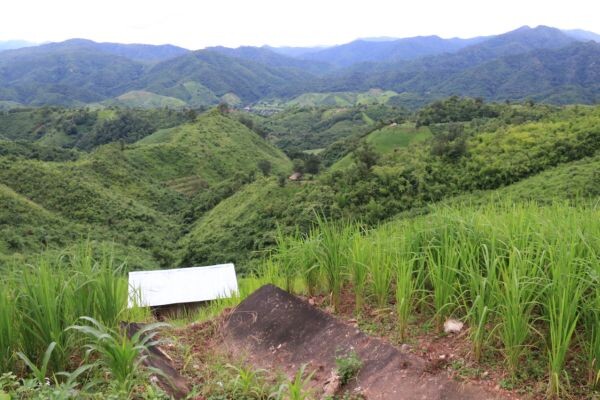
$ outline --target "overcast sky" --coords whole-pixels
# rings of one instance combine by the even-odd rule
[[[0,40],[21,39],[37,42],[58,41],[76,37],[102,41],[161,44],[170,43],[193,49],[216,45],[235,47],[242,45],[306,46],[340,44],[361,37],[376,37],[380,36],[405,37],[436,34],[443,37],[468,37],[501,33],[525,25],[535,26],[542,24],[566,29],[577,28],[600,32],[600,3],[596,0],[543,1],[539,0],[444,0],[440,1],[424,0],[364,0],[360,1],[342,0],[212,0],[208,1],[192,0],[4,0],[0,6]]]

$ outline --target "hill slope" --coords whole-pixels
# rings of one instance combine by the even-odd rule
[[[227,56],[218,51],[206,50],[201,50],[159,64],[151,68],[145,76],[136,85],[155,93],[178,98],[188,101],[190,94],[186,84],[190,82],[194,82],[203,86],[212,92],[214,96],[220,97],[231,92],[246,102],[254,101],[267,96],[287,96],[300,93],[304,85],[314,77],[302,69],[289,67],[281,68],[268,66],[255,61]]]
[[[126,146],[114,143],[99,147],[89,154],[83,153],[74,159],[60,160],[62,153],[57,152],[52,162],[28,158],[29,153],[18,148],[5,155],[0,152],[0,197],[9,207],[0,211],[0,232],[13,232],[0,242],[0,251],[4,256],[21,251],[34,251],[44,244],[54,247],[63,246],[86,235],[95,240],[112,240],[141,254],[154,265],[173,266],[176,243],[182,231],[181,217],[189,206],[191,197],[201,191],[208,191],[220,181],[241,176],[250,183],[257,174],[259,161],[270,162],[272,173],[288,173],[291,169],[291,163],[284,154],[238,122],[217,112],[210,112],[199,117],[195,122],[156,132],[141,142]]]
[[[291,163],[282,152],[261,138],[257,134],[238,122],[214,110],[199,117],[196,122],[156,132],[133,145],[126,152],[128,159],[138,168],[146,171],[161,180],[167,181],[189,177],[194,177],[210,185],[237,174],[246,174],[258,170],[257,163],[263,160],[270,162],[274,173],[288,173],[291,169]]]

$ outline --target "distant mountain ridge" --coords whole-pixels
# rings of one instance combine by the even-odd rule
[[[587,41],[591,40],[600,43],[600,34],[588,31],[578,29],[575,29],[571,30],[566,30],[562,31],[564,32],[568,35],[578,40]]]
[[[35,43],[34,43],[22,40],[8,40],[6,41],[0,41],[0,52],[2,51],[16,49],[26,47],[34,46],[37,44]]]
[[[301,55],[299,58],[330,63],[339,67],[344,67],[363,62],[384,62],[416,59],[424,56],[454,52],[463,48],[484,41],[483,37],[468,39],[443,39],[438,36],[421,36],[411,38],[388,40],[377,40],[361,39],[342,45]]]
[[[398,93],[396,104],[401,104],[408,99],[412,102],[424,102],[450,94],[479,96],[492,100],[532,98],[552,102],[597,102],[600,89],[589,77],[595,77],[600,66],[597,43],[593,41],[598,35],[584,31],[565,31],[545,26],[531,27],[525,26],[500,35],[467,39],[443,39],[435,35],[400,39],[381,38],[357,40],[343,45],[324,48],[299,48],[241,47],[235,48],[217,47],[193,51],[170,45],[98,43],[83,38],[0,52],[0,103],[9,106],[16,103],[32,105],[54,104],[63,105],[77,105],[115,100],[113,104],[187,106],[211,105],[223,101],[233,104],[247,104],[266,99],[290,99],[304,93],[349,92],[365,92],[371,89],[393,90]]]
[[[54,42],[36,46],[19,48],[3,54],[3,56],[11,56],[15,57],[27,55],[42,54],[64,51],[86,50],[115,55],[124,57],[133,61],[152,62],[164,61],[190,52],[190,50],[168,44],[162,45],[134,44],[125,44],[105,42],[100,43],[85,39],[74,38],[61,42]]]

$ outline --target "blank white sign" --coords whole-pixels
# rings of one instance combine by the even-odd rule
[[[129,273],[129,307],[137,306],[156,306],[206,301],[230,297],[238,291],[238,287],[234,265],[232,263],[212,266],[150,271],[138,271]]]

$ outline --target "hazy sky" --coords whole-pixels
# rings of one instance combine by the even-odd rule
[[[170,43],[194,49],[215,45],[235,46],[244,45],[287,45],[298,46],[339,44],[361,37],[391,36],[400,37],[437,34],[443,37],[467,37],[500,33],[525,25],[549,25],[565,29],[578,28],[600,32],[600,3],[596,0],[571,0],[567,1],[541,0],[447,0],[443,1],[421,0],[365,0],[361,1],[339,0],[213,0],[209,1],[179,0],[4,0],[0,8],[0,40],[23,39],[36,42],[59,41],[74,37],[87,38],[98,41],[150,43],[155,44]]]

